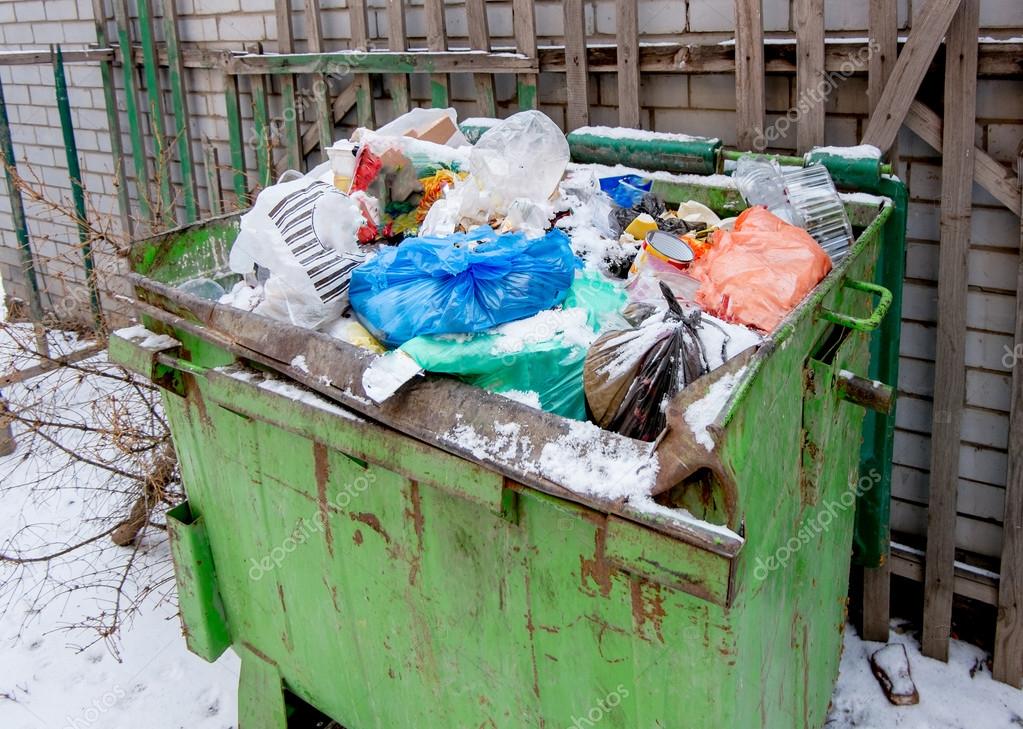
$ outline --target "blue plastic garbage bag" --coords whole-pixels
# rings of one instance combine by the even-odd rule
[[[652,188],[652,181],[635,175],[625,175],[615,177],[601,178],[599,182],[602,191],[606,193],[617,205],[623,208],[632,208],[639,204],[644,194]]]
[[[543,237],[531,240],[520,233],[497,234],[485,225],[468,233],[439,237],[410,237],[395,248],[386,248],[377,256],[353,271],[349,292],[350,303],[359,321],[387,347],[394,348],[419,335],[476,332],[503,323],[531,316],[561,303],[573,283],[575,269],[581,265],[572,252],[568,238],[560,229],[553,229]]]

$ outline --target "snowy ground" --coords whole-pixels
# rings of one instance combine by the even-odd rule
[[[162,531],[142,543],[123,586],[125,601],[139,596],[142,586],[155,582],[162,585],[145,599],[143,611],[122,629],[121,640],[103,641],[96,630],[96,617],[109,624],[121,568],[132,550],[114,546],[108,537],[51,564],[13,565],[0,560],[0,729],[228,729],[236,726],[235,692],[239,668],[236,657],[229,653],[212,666],[187,652],[180,631],[168,568],[169,551]],[[0,554],[44,555],[106,530],[115,523],[106,518],[114,499],[122,499],[116,475],[88,465],[71,465],[68,455],[40,440],[27,437],[16,422],[15,435],[32,449],[21,445],[13,455],[0,458]],[[35,403],[56,404],[46,417],[105,427],[107,410],[96,405],[106,396],[126,389],[124,383],[99,376],[82,377],[70,370],[46,375],[3,391],[14,407],[28,403],[32,414],[44,413]],[[113,458],[89,433],[70,430],[61,434],[62,444],[75,452]],[[27,359],[13,356],[11,333],[0,330],[0,373],[8,372],[13,362],[27,367]],[[52,336],[51,347],[58,355],[82,346],[73,336]],[[83,363],[91,369],[102,367],[103,355]],[[95,582],[98,587],[78,590],[78,586]]]
[[[169,589],[154,592],[133,622],[123,628],[118,641],[97,643],[91,630],[66,628],[109,608],[110,594],[103,589],[74,591],[68,594],[38,591],[45,577],[81,578],[85,571],[115,566],[125,550],[103,547],[83,559],[58,564],[47,576],[43,564],[15,568],[0,561],[0,596],[13,607],[0,616],[0,729],[228,729],[236,726],[235,695],[239,666],[231,651],[212,665],[186,652]],[[921,700],[917,707],[889,706],[870,670],[867,656],[880,645],[863,643],[850,628],[847,632],[841,672],[827,729],[1010,729],[1023,726],[1023,693],[992,681],[982,650],[954,640],[948,665],[923,658],[913,637],[894,630],[892,640],[906,644]],[[0,461],[0,553],[7,551],[13,536],[43,545],[60,533],[60,543],[71,543],[101,527],[94,488],[109,481],[109,474],[97,469],[78,471],[73,479],[67,479],[66,456],[36,440],[31,453],[24,448]],[[59,400],[66,412],[78,412],[86,423],[96,413],[92,405],[108,386],[101,381],[84,383],[73,373],[46,376],[43,395]],[[165,575],[168,552],[166,542],[157,536],[142,546],[139,568],[133,572],[127,588],[129,592],[153,576]],[[42,523],[38,532],[24,532],[24,525]],[[20,393],[13,387],[6,394],[14,402]],[[74,340],[61,340],[60,347],[74,347]],[[0,372],[5,371],[9,362],[0,362]],[[43,605],[37,612],[31,612],[31,605]],[[42,387],[36,382],[22,387]]]

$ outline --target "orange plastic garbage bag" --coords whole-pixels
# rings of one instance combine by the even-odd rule
[[[786,223],[760,205],[746,210],[737,219],[732,231],[718,230],[709,251],[691,265],[690,274],[701,282],[696,297],[698,303],[708,312],[720,318],[769,331],[773,330],[781,321],[832,268],[830,257],[804,229]]]

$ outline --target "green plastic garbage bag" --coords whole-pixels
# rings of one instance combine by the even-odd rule
[[[626,325],[620,314],[628,299],[621,287],[596,272],[578,275],[561,306],[525,319],[507,323],[478,334],[430,335],[413,338],[398,348],[414,359],[426,371],[455,375],[469,383],[534,405],[538,404],[543,410],[578,420],[586,420],[586,404],[583,388],[583,368],[588,348],[601,332]]]

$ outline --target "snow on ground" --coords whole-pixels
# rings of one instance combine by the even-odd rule
[[[832,710],[825,729],[1017,729],[1023,726],[1023,692],[993,680],[987,663],[989,656],[980,648],[952,639],[947,664],[923,656],[917,639],[897,621],[893,621],[890,641],[904,644],[909,658],[912,675],[920,696],[920,704],[913,706],[893,706],[887,700],[869,667],[869,656],[884,645],[861,640],[851,626],[847,627],[839,680],[832,701]]]
[[[187,651],[180,630],[168,572],[169,550],[162,531],[139,547],[136,565],[130,572],[124,588],[130,598],[152,580],[165,583],[144,601],[142,612],[123,628],[119,639],[104,643],[91,628],[66,629],[111,610],[113,593],[110,580],[132,550],[114,546],[108,537],[55,563],[17,566],[0,560],[0,725],[4,729],[229,729],[236,726],[237,659],[230,653],[211,666]],[[47,553],[108,529],[114,522],[104,518],[122,496],[107,489],[117,485],[115,476],[92,466],[69,468],[69,458],[58,449],[30,436],[15,422],[15,434],[21,443],[14,454],[0,458],[0,553],[7,554],[16,549],[29,555]],[[52,373],[3,391],[13,405],[40,400],[60,404],[54,412],[70,422],[98,425],[95,402],[121,383],[93,375],[82,382],[75,371]],[[0,373],[8,372],[16,358],[20,367],[29,365],[26,356],[12,357],[10,329],[0,330]],[[71,431],[60,436],[64,446],[80,452],[96,447],[91,434]],[[53,353],[64,353],[82,346],[74,336],[51,336]],[[93,572],[101,586],[67,592],[57,586],[83,584]],[[29,330],[18,326],[14,333],[31,343]]]
[[[235,729],[237,720],[235,700],[239,663],[230,650],[215,665],[186,652],[171,593],[157,591],[113,643],[96,642],[89,630],[64,630],[109,605],[102,589],[82,590],[50,600],[35,614],[27,614],[43,575],[43,566],[28,566],[23,573],[0,561],[0,599],[15,588],[13,607],[0,617],[0,728],[14,729]],[[918,706],[896,707],[889,705],[869,668],[868,657],[881,644],[861,642],[851,627],[847,630],[840,676],[827,729],[1010,729],[1023,726],[1023,693],[992,680],[983,650],[953,640],[948,665],[922,657],[916,639],[896,627],[891,640],[905,644],[921,700]],[[66,542],[101,529],[94,490],[109,484],[107,472],[86,468],[68,482],[65,455],[35,440],[31,453],[23,445],[14,455],[0,459],[0,553],[9,549],[9,541],[26,523],[43,525],[28,535],[29,544],[42,544],[58,535]],[[84,387],[72,371],[29,383],[26,387],[51,388],[45,393],[87,421],[96,413],[90,404],[110,387],[100,378]],[[158,536],[142,546],[142,567],[132,575],[128,590],[135,589],[149,576],[166,574],[169,557],[166,541]],[[82,577],[85,570],[114,566],[125,551],[105,544],[87,559],[56,564],[50,577]],[[78,345],[72,337],[54,337],[55,345],[65,351]],[[20,393],[13,387],[5,393],[14,401]],[[29,488],[41,476],[44,488]],[[0,359],[0,372],[11,364]],[[25,578],[18,584],[12,578],[18,574]]]

